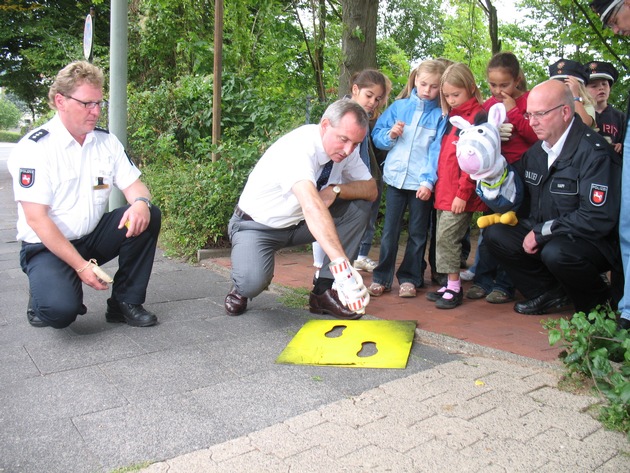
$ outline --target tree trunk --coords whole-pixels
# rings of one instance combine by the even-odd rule
[[[498,38],[498,22],[496,6],[495,8],[491,1],[492,0],[478,0],[488,18],[488,22],[489,34],[491,42],[492,53],[493,55],[501,51],[501,42]]]
[[[319,22],[317,30],[313,29],[317,32],[315,40],[315,70],[318,95],[319,100],[322,102],[326,100],[326,94],[323,75],[324,67],[324,48],[326,36],[326,5],[325,0],[319,0],[318,11],[317,17],[319,18]]]
[[[354,73],[367,68],[376,68],[376,31],[379,0],[342,0],[342,20],[343,24],[342,47],[343,61],[340,68],[339,91],[339,98],[350,93],[350,78]]]

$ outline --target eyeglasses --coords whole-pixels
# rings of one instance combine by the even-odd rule
[[[97,106],[101,109],[107,107],[108,103],[108,102],[104,100],[96,102],[90,101],[92,102],[85,102],[68,95],[64,95],[64,97],[71,99],[76,101],[83,105],[83,107],[89,110],[94,110]]]
[[[531,113],[527,112],[523,114],[523,115],[526,120],[530,120],[533,118],[540,119],[544,117],[551,112],[561,107],[565,106],[565,104],[561,104],[557,106],[545,111],[539,112],[533,112]]]

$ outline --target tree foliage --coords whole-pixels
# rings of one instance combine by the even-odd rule
[[[628,39],[613,35],[588,8],[588,0],[522,0],[516,4],[522,8],[517,15],[493,17],[493,7],[501,7],[503,2],[488,0],[368,0],[232,0],[226,3],[224,12],[222,133],[220,151],[226,162],[210,170],[212,119],[212,81],[214,54],[214,0],[130,0],[129,5],[129,148],[150,176],[155,176],[153,193],[165,199],[173,192],[168,182],[178,182],[192,195],[201,195],[204,188],[192,190],[174,177],[171,170],[202,176],[205,183],[216,173],[239,168],[232,181],[239,184],[250,166],[275,136],[300,123],[316,121],[327,103],[347,87],[348,72],[374,64],[392,80],[392,98],[403,88],[411,68],[427,58],[444,57],[469,64],[485,97],[488,93],[484,71],[494,49],[512,50],[518,55],[530,87],[547,78],[547,66],[562,57],[584,61],[595,59],[613,62],[623,74],[613,90],[612,102],[622,108],[629,85],[630,65],[625,55],[630,45]],[[58,70],[70,61],[82,58],[83,23],[91,5],[96,5],[94,62],[107,70],[109,62],[109,2],[102,0],[4,0],[0,5],[0,84],[26,104],[33,115],[44,110],[48,85]],[[206,221],[207,233],[199,238],[204,241],[220,241],[224,236],[216,223]],[[217,215],[225,214],[233,203],[229,197],[217,200]],[[186,234],[186,220],[181,219],[180,235]],[[222,176],[215,176],[217,182],[228,183]],[[366,21],[376,21],[374,32]],[[158,177],[168,173],[169,181]],[[174,208],[185,201],[184,195]],[[372,13],[378,4],[378,16]],[[352,9],[363,4],[363,10]]]
[[[35,114],[46,109],[46,97],[49,84],[61,67],[74,60],[83,59],[83,31],[85,19],[92,5],[100,5],[94,24],[95,36],[95,51],[99,56],[109,44],[109,2],[77,0],[4,0],[0,5],[0,72],[0,86],[6,87],[27,104],[34,118]]]
[[[21,118],[22,114],[17,106],[10,101],[0,95],[0,130],[5,130],[17,127]]]

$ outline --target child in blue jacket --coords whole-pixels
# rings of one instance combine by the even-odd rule
[[[368,290],[372,296],[377,297],[391,290],[398,247],[405,211],[409,209],[408,236],[404,258],[395,275],[400,285],[399,297],[415,297],[417,288],[423,287],[422,265],[433,204],[432,194],[437,177],[436,172],[441,140],[446,124],[439,102],[440,79],[446,67],[441,61],[428,60],[421,63],[410,75],[407,86],[392,105],[388,107],[378,120],[372,132],[373,144],[378,148],[389,151],[384,164],[383,177],[386,187],[386,210],[378,265],[373,272],[373,281]]]

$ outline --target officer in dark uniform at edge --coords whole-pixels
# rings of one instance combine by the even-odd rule
[[[618,305],[619,315],[617,328],[630,330],[630,219],[626,218],[630,210],[630,166],[626,164],[630,159],[630,136],[627,132],[627,125],[623,140],[623,158],[626,163],[623,167],[622,174],[622,181],[620,215],[625,216],[619,220],[619,234],[621,253],[621,264],[624,274],[624,283],[623,295]],[[616,34],[624,36],[630,36],[630,0],[595,0],[590,3],[591,9],[599,16],[604,26],[609,28]],[[626,113],[626,118],[630,117],[630,101]]]
[[[617,228],[620,207],[621,163],[620,159],[603,137],[584,124],[575,112],[573,95],[566,85],[556,80],[548,80],[533,88],[528,98],[526,115],[540,141],[533,145],[515,166],[525,184],[528,213],[521,215],[517,226],[495,225],[484,230],[484,237],[492,253],[502,263],[518,289],[526,300],[515,303],[514,310],[525,315],[544,314],[559,309],[573,302],[576,311],[588,312],[599,304],[606,304],[610,299],[610,288],[600,274],[616,267],[620,261]]]

